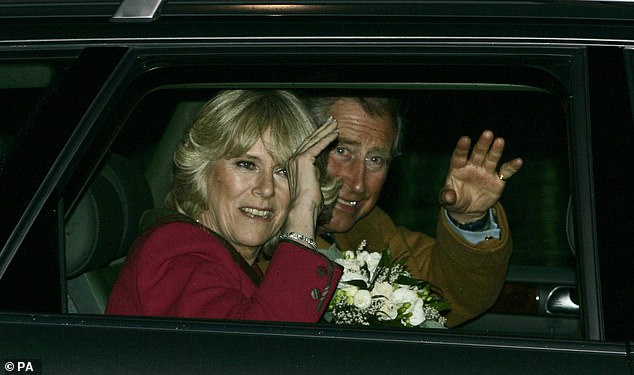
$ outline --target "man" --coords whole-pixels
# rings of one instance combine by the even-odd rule
[[[460,138],[453,152],[445,185],[439,195],[441,206],[436,239],[395,225],[386,213],[376,206],[391,160],[398,154],[401,135],[401,122],[397,101],[385,98],[334,97],[309,100],[308,104],[320,124],[332,115],[339,123],[339,138],[328,159],[328,173],[340,179],[342,184],[338,199],[329,222],[320,228],[319,247],[324,248],[334,241],[341,250],[355,249],[365,238],[371,251],[380,251],[389,247],[394,257],[406,256],[408,269],[414,276],[431,282],[440,288],[443,294],[452,304],[447,325],[452,327],[478,316],[494,304],[503,284],[512,248],[512,244],[505,213],[498,201],[504,189],[506,181],[522,167],[522,160],[518,158],[498,166],[504,147],[504,139],[494,137],[492,131],[484,131],[469,155],[471,140],[467,137]]]

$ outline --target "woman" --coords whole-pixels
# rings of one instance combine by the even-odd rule
[[[229,90],[220,93],[205,105],[173,156],[176,167],[172,189],[166,202],[179,213],[161,219],[135,242],[111,294],[106,313],[111,314],[315,322],[319,320],[335,290],[342,270],[315,250],[315,229],[322,206],[334,202],[338,190],[333,182],[319,182],[320,175],[318,155],[337,137],[337,123],[332,119],[316,130],[309,114],[297,98],[286,91],[253,91]],[[264,276],[255,260],[264,246],[275,250]]]

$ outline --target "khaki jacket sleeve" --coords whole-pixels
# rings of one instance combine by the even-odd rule
[[[436,239],[419,232],[415,232],[395,225],[388,215],[377,207],[367,216],[356,224],[349,232],[336,234],[335,239],[339,248],[343,250],[355,249],[364,238],[368,243],[369,250],[382,251],[389,247],[394,258],[406,257],[408,270],[416,277],[432,282],[451,303],[451,310],[447,316],[449,327],[454,327],[478,316],[494,304],[503,285],[512,248],[512,242],[506,216],[500,204],[493,207],[501,230],[501,238],[486,240],[474,246],[467,242],[451,229],[443,214],[439,215]]]

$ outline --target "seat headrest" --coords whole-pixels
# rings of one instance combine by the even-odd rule
[[[173,157],[175,151],[187,130],[191,125],[204,103],[205,102],[184,102],[179,103],[161,139],[148,163],[145,176],[149,184],[154,196],[154,207],[164,207],[165,198],[171,187],[172,179]]]
[[[139,220],[143,212],[153,206],[152,194],[142,171],[129,160],[117,154],[111,154],[101,170],[70,216],[65,226],[66,270],[66,278],[72,278],[86,272],[104,267],[112,261],[125,255],[138,233]]]

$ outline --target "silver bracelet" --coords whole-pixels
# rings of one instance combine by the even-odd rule
[[[288,239],[305,243],[306,244],[310,247],[314,249],[317,249],[317,244],[315,240],[302,234],[294,232],[288,232],[280,234],[279,238],[283,240]]]

